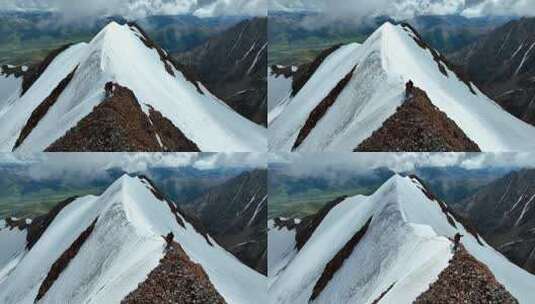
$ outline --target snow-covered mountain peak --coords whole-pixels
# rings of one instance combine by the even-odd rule
[[[276,227],[271,225],[269,235],[275,253],[269,258],[274,271],[270,270],[270,293],[273,303],[413,303],[416,298],[424,293],[444,269],[451,266],[451,261],[456,252],[453,248],[456,235],[462,235],[461,243],[471,257],[488,268],[492,276],[521,303],[527,303],[534,296],[535,278],[509,261],[486,243],[469,224],[453,213],[449,207],[432,193],[418,177],[394,175],[370,196],[361,195],[338,199],[328,204],[316,215],[305,219],[296,227],[288,226]]]
[[[157,189],[147,177],[122,175],[99,196],[88,196],[69,200],[59,205],[43,218],[36,219],[36,224],[26,229],[0,230],[0,302],[25,304],[38,303],[117,303],[139,288],[139,284],[147,281],[147,276],[166,276],[165,272],[154,272],[168,252],[171,243],[180,248],[179,253],[204,273],[216,292],[229,303],[250,303],[259,297],[265,299],[265,281],[261,275],[244,265],[215,242],[192,217],[185,215]],[[26,238],[35,240],[32,247],[27,246]]]
[[[383,130],[390,118],[399,113],[407,98],[407,86],[418,88],[424,95],[429,112],[421,120],[427,123],[407,122],[407,131],[419,145],[394,147],[408,151],[434,151],[454,148],[439,148],[426,141],[419,142],[421,136],[411,134],[416,128],[432,129],[429,125],[437,122],[439,115],[450,133],[461,133],[457,136],[467,140],[455,149],[462,151],[472,150],[493,151],[525,151],[533,149],[533,141],[528,139],[535,136],[535,128],[515,118],[482,93],[437,51],[429,46],[410,25],[404,24],[395,25],[387,22],[380,27],[361,45],[349,44],[329,49],[316,59],[306,78],[300,80],[305,83],[298,91],[289,93],[284,103],[270,112],[270,151],[357,151],[365,141],[375,138],[376,132]],[[392,132],[385,134],[395,140],[401,137]],[[447,134],[438,134],[441,140],[448,141]],[[433,135],[429,135],[428,141],[432,142]],[[397,118],[402,121],[410,118]]]
[[[0,150],[7,151],[141,151],[226,151],[239,152],[264,151],[267,145],[266,130],[242,117],[217,97],[210,93],[188,68],[176,62],[136,24],[120,24],[112,22],[106,26],[89,42],[72,45],[53,52],[28,77],[33,81],[26,81],[24,87],[26,91],[21,95],[14,95],[22,90],[16,87],[0,94],[0,111]],[[121,97],[115,98],[110,89],[122,87]],[[122,116],[128,116],[128,120],[138,120],[130,125],[120,121]],[[104,127],[111,134],[104,135],[102,131]],[[102,126],[111,123],[113,128]],[[117,118],[109,118],[114,112]],[[90,127],[98,130],[89,131]]]

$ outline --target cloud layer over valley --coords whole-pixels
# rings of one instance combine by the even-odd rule
[[[169,15],[192,14],[201,17],[211,17],[225,15],[267,15],[267,0],[102,0],[82,1],[78,0],[74,1],[70,0],[0,0],[0,7],[4,10],[51,10],[61,12],[67,16],[80,17],[110,15],[121,15],[130,18],[139,18],[151,15]]]

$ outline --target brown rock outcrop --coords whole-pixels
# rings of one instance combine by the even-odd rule
[[[480,152],[480,148],[458,127],[454,121],[448,118],[446,114],[433,105],[426,93],[422,90],[416,87],[411,87],[411,91],[406,92],[407,97],[401,106],[398,107],[395,114],[390,117],[384,122],[382,127],[375,131],[372,136],[362,142],[355,150],[359,152],[472,152]]]
[[[143,282],[120,303],[125,304],[158,304],[162,303],[191,304],[197,303],[210,304],[225,304],[225,301],[215,288],[200,264],[192,262],[180,245],[174,242],[168,244],[165,255],[160,261],[160,263],[149,275],[147,279]]]
[[[467,252],[465,248],[461,245],[446,268],[440,273],[437,281],[432,284],[429,289],[418,297],[413,304],[433,304],[437,303],[450,304],[479,304],[483,303],[508,304],[517,304],[518,302],[496,279],[487,266],[477,260]]]
[[[143,151],[147,152],[168,151],[199,151],[199,148],[166,118],[156,110],[150,109],[150,117],[144,113],[134,93],[129,89],[114,83],[107,83],[106,88],[106,97],[104,101],[95,107],[91,113],[83,119],[63,136],[46,149],[47,152],[61,152],[65,151],[80,152],[116,152]]]

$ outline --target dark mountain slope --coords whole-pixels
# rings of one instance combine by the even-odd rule
[[[464,214],[470,219],[487,240],[513,262],[534,274],[535,272],[535,170],[531,169],[511,173],[482,189],[472,196],[464,200],[459,206]]]
[[[201,221],[207,228],[209,232],[219,243],[249,266],[261,272],[265,273],[267,269],[265,253],[267,244],[266,233],[267,203],[267,170],[256,170],[244,173],[211,190],[201,197],[189,203],[188,209],[199,217]]]
[[[535,124],[535,35],[535,18],[523,18],[523,19],[511,21],[486,35],[470,46],[451,56],[453,60],[463,67],[467,75],[488,95],[495,100],[505,109],[517,117],[531,124]]]
[[[267,95],[266,73],[267,69],[267,18],[256,18],[249,20],[245,20],[223,32],[214,36],[202,45],[188,52],[178,54],[174,57],[184,64],[192,67],[198,72],[201,79],[211,92],[222,99],[235,110],[243,116],[257,123],[266,125]]]

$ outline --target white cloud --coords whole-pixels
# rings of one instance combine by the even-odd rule
[[[419,15],[431,15],[462,14],[468,16],[499,15],[535,15],[535,1],[531,0],[376,0],[372,1],[366,0],[332,0],[328,1],[322,0],[269,0],[269,10],[311,10],[323,12],[332,17],[339,18],[362,18],[370,16],[387,15],[397,19],[404,19]]]
[[[396,172],[403,172],[410,171],[416,168],[425,167],[449,167],[453,166],[460,167],[467,169],[479,169],[495,167],[535,167],[535,153],[339,153],[313,154],[282,153],[270,155],[269,165],[284,164],[287,173],[297,175],[322,175],[329,171],[344,170],[351,170],[358,172],[364,173],[374,169],[386,167]]]
[[[487,0],[483,2],[468,8],[461,13],[466,16],[498,15],[506,15],[529,16],[535,16],[535,1],[531,0]]]
[[[69,0],[0,0],[0,9],[17,9],[21,10],[30,9],[43,9],[56,10],[63,13],[67,17],[77,18],[81,16],[120,15],[130,18],[138,18],[150,15],[167,15],[194,14],[200,17],[209,17],[223,15],[267,15],[267,0],[153,0],[97,0],[87,1],[77,0],[78,1]]]
[[[0,153],[0,165],[27,164],[32,178],[49,178],[63,175],[70,176],[97,176],[105,174],[108,169],[119,168],[129,173],[141,172],[151,168],[178,168],[191,166],[201,170],[224,168],[267,168],[267,155],[260,153],[138,153],[46,153],[24,154]]]

